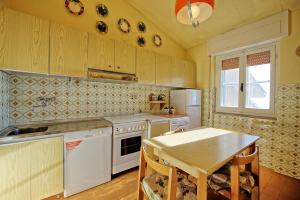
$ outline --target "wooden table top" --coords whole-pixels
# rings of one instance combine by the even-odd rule
[[[162,158],[171,164],[187,172],[196,177],[198,177],[199,173],[203,173],[208,175],[214,172],[233,158],[233,156],[238,154],[248,147],[256,142],[259,138],[259,137],[251,135],[213,128],[203,128],[176,134],[156,137],[154,138],[144,140],[143,142],[159,150]]]

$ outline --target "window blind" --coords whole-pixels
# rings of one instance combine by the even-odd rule
[[[270,51],[263,51],[265,52],[261,52],[247,55],[247,66],[251,66],[258,65],[266,64],[270,63],[271,58],[271,54]]]
[[[235,57],[235,58],[226,59],[222,60],[222,70],[227,70],[232,69],[239,68],[239,57]]]

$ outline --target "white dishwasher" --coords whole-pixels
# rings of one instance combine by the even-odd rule
[[[64,197],[70,196],[111,180],[111,150],[112,140],[112,127],[108,128],[104,128],[87,131],[81,131],[69,133],[66,133],[64,137]]]

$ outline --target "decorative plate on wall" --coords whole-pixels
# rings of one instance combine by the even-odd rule
[[[300,57],[300,46],[298,46],[296,50],[296,54]]]
[[[109,11],[106,5],[102,4],[98,4],[96,7],[96,10],[98,14],[102,17],[107,17],[109,13]]]
[[[160,47],[162,44],[162,40],[160,36],[156,34],[153,36],[153,42],[156,47]]]
[[[141,31],[142,33],[146,32],[146,25],[142,22],[138,22],[137,26],[140,33]]]
[[[130,23],[125,19],[124,18],[120,18],[118,21],[118,26],[121,32],[122,31],[124,33],[129,33],[131,29]]]
[[[106,34],[108,31],[108,27],[106,23],[102,21],[98,21],[96,25],[96,28],[98,32],[102,34]]]
[[[66,0],[65,2],[65,6],[68,11],[72,14],[75,15],[79,15],[83,14],[84,10],[84,7],[81,1],[80,3],[80,0]]]
[[[144,37],[139,36],[137,39],[137,43],[140,47],[144,47],[146,43],[145,39],[144,38]]]

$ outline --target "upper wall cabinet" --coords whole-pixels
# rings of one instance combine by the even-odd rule
[[[137,73],[136,72],[136,65],[135,67],[136,61],[136,48],[125,43],[120,41],[115,41],[115,71],[118,72],[133,74]]]
[[[173,62],[171,70],[171,80],[172,86],[179,87],[184,87],[185,81],[185,75],[186,61],[177,58],[173,58]]]
[[[171,86],[172,82],[171,77],[172,62],[172,58],[168,56],[162,55],[157,54],[156,57],[156,84],[158,85],[167,86]]]
[[[115,59],[114,55],[115,47],[114,41],[109,39],[102,39],[101,37],[94,34],[89,34],[88,51],[88,59],[87,66],[88,68],[104,70],[113,71],[115,70]]]
[[[155,84],[156,76],[155,70],[156,63],[155,58],[155,54],[152,52],[139,48],[137,51],[137,65],[136,67],[137,75],[139,82],[139,83],[148,84]]]
[[[65,26],[60,24],[52,23],[50,29],[50,74],[54,75],[58,75],[76,77],[85,77],[86,75],[87,51],[88,33],[79,31]]]
[[[27,72],[43,73],[48,74],[49,48],[49,22],[41,19],[37,17],[32,16],[8,9],[5,8],[0,10],[0,45],[1,49],[0,54],[0,69]]]
[[[188,61],[184,61],[186,62],[185,68],[184,79],[184,87],[189,88],[195,88],[196,86],[196,65],[192,62]]]

